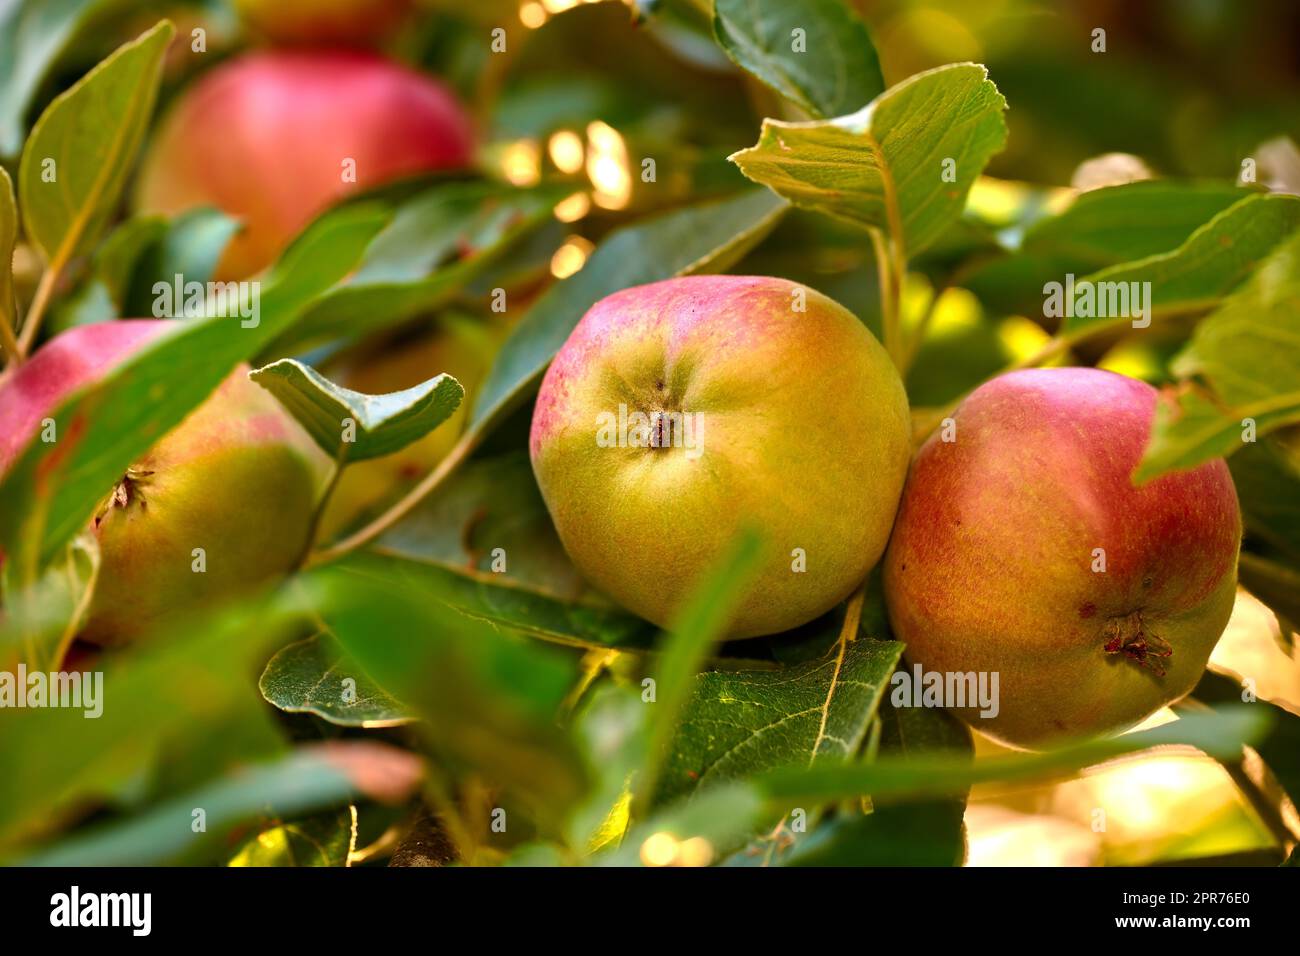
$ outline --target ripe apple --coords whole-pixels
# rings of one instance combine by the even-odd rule
[[[248,23],[271,39],[281,43],[330,44],[352,44],[368,42],[386,35],[412,7],[412,0],[236,0],[235,7]]]
[[[218,66],[182,96],[167,116],[145,160],[136,197],[138,212],[171,215],[199,206],[214,206],[244,221],[245,228],[227,249],[217,270],[221,279],[248,277],[273,261],[288,242],[318,214],[347,193],[424,172],[465,167],[472,155],[470,122],[450,91],[437,81],[372,54],[352,51],[280,51],[249,54]]]
[[[910,456],[908,407],[903,386],[884,350],[858,319],[831,299],[787,281],[768,277],[709,276],[673,279],[617,292],[592,306],[550,364],[531,420],[530,451],[536,478],[562,541],[580,571],[615,600],[664,627],[745,525],[759,525],[765,537],[758,575],[745,594],[729,636],[743,637],[781,632],[818,616],[848,596],[879,559],[887,541]]]
[[[954,431],[934,433],[915,457],[884,566],[885,592],[892,626],[910,662],[924,672],[998,674],[998,713],[980,718],[980,706],[955,708],[972,727],[1013,746],[1033,748],[1058,739],[1118,731],[1136,723],[1192,690],[1228,620],[1234,601],[1241,522],[1234,485],[1222,459],[1135,487],[1130,479],[1147,443],[1159,394],[1146,383],[1091,368],[1054,368],[1006,373],[975,390],[953,415]]]
[[[291,570],[307,541],[314,509],[328,473],[329,461],[300,426],[270,394],[247,378],[248,366],[241,366],[204,402],[133,465],[110,492],[92,523],[102,556],[99,576],[81,637],[98,644],[116,644],[210,600],[254,586]],[[4,473],[40,431],[42,422],[73,392],[89,384],[172,327],[169,321],[125,320],[74,327],[51,340],[0,387],[0,474]],[[203,572],[197,571],[195,549],[203,549]]]

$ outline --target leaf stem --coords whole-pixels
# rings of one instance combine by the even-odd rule
[[[50,303],[59,275],[59,270],[48,266],[42,274],[26,316],[17,343],[16,361],[21,361],[29,354]]]
[[[312,515],[303,546],[294,567],[303,568],[307,564],[326,509],[341,478],[345,465],[346,445],[341,443],[333,463],[331,473]]]
[[[927,331],[936,313],[939,300],[950,287],[947,283],[934,289],[932,296],[916,327],[906,338],[903,351],[903,362],[899,369],[904,375],[912,366],[924,340]]]
[[[23,354],[13,330],[13,324],[16,313],[16,303],[0,303],[0,345],[12,365],[17,366],[23,361]],[[0,264],[0,268],[4,268],[5,264]]]
[[[579,679],[560,706],[560,718],[570,716],[587,692],[607,667],[608,667],[619,657],[620,649],[611,647],[606,649],[589,651],[583,656]]]
[[[896,282],[893,259],[888,250],[888,241],[880,230],[873,228],[870,232],[876,262],[881,304],[883,346],[897,368],[903,372],[900,318],[901,283]]]
[[[845,615],[836,645],[834,669],[831,676],[826,697],[821,709],[818,731],[811,748],[808,766],[810,767],[815,763],[821,743],[826,737],[826,728],[829,717],[831,705],[837,688],[848,644],[857,638],[868,580],[864,580],[847,604]]]
[[[52,662],[52,669],[60,669],[89,609],[97,587],[100,564],[97,554],[92,556],[90,574],[85,588],[78,600],[56,647]],[[75,557],[69,548],[69,560],[75,565]]]
[[[420,483],[389,509],[357,532],[328,547],[320,549],[309,555],[304,565],[309,568],[335,560],[375,540],[407,515],[443,482],[469,455],[477,445],[478,438],[474,431],[467,431],[447,455]]]

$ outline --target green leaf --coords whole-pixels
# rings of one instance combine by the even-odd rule
[[[0,791],[0,849],[13,845],[30,827],[47,827],[149,769],[161,745],[184,746],[199,754],[222,745],[212,737],[232,715],[265,710],[248,677],[296,622],[301,611],[289,602],[259,600],[189,619],[150,644],[72,668],[96,681],[99,716],[89,720],[84,713],[95,702],[83,698],[88,708],[24,708],[5,711],[5,732],[0,735],[0,765],[6,769],[7,783]]]
[[[568,647],[600,650],[625,647],[644,648],[657,632],[647,622],[609,604],[578,603],[511,582],[505,574],[487,573],[384,553],[355,553],[348,558],[351,566],[402,584],[465,616],[505,631]]]
[[[786,208],[785,203],[762,191],[752,191],[721,201],[698,204],[614,231],[598,246],[580,272],[554,285],[538,300],[508,338],[481,389],[472,414],[469,441],[483,434],[523,401],[585,312],[600,299],[624,288],[679,276],[724,270],[755,245],[774,227]]]
[[[1182,745],[1195,747],[1216,758],[1232,759],[1240,754],[1241,747],[1262,740],[1271,727],[1271,716],[1259,707],[1239,706],[1211,714],[1184,713],[1178,720],[1151,729],[1112,737],[1087,740],[1043,753],[1010,755],[972,762],[964,755],[931,754],[926,756],[881,758],[870,764],[822,765],[800,770],[778,770],[755,777],[754,784],[777,807],[815,804],[867,795],[874,799],[913,796],[951,796],[979,783],[1021,781],[1063,775],[1122,756],[1155,747]]]
[[[1273,434],[1255,443],[1247,444],[1228,460],[1240,504],[1246,533],[1239,559],[1238,570],[1240,583],[1279,617],[1280,639],[1286,647],[1292,634],[1300,625],[1300,430],[1294,427]]]
[[[417,725],[445,769],[478,774],[487,785],[499,788],[548,827],[558,827],[564,814],[587,789],[586,772],[570,740],[554,722],[575,677],[572,656],[502,633],[490,625],[450,609],[414,576],[382,574],[373,562],[357,556],[313,572],[304,581],[316,598],[320,614],[346,651],[386,692],[407,704],[422,721]]]
[[[79,28],[98,10],[108,6],[106,0],[11,0],[0,11],[0,156],[15,156],[22,145],[25,117],[37,90],[56,59],[64,50]]]
[[[702,673],[696,680],[693,697],[686,706],[672,743],[654,803],[670,803],[714,782],[748,778],[757,773],[784,767],[802,767],[851,759],[859,749],[902,650],[902,644],[859,636],[856,640],[837,642],[828,657],[772,671]]]
[[[22,858],[16,863],[33,866],[137,866],[202,862],[219,852],[223,839],[238,826],[267,813],[289,818],[349,802],[372,788],[367,779],[367,767],[397,776],[384,784],[410,791],[417,780],[418,758],[390,746],[368,742],[335,742],[301,749],[274,762],[242,770],[198,790],[161,803],[137,817],[103,825]],[[206,830],[198,830],[193,826],[195,808],[203,810]]]
[[[1079,281],[1124,283],[1151,282],[1149,304],[1153,317],[1206,311],[1237,287],[1270,253],[1300,225],[1300,197],[1256,194],[1240,200],[1197,229],[1178,249],[1094,272]],[[1132,322],[1132,316],[1073,316],[1066,316],[1062,329],[1067,335],[1125,326]]]
[[[174,287],[178,274],[187,282],[208,283],[222,252],[239,227],[238,221],[214,209],[199,208],[185,213],[169,221],[162,217],[132,218],[116,227],[92,253],[90,273],[76,293],[59,303],[51,322],[55,329],[119,318],[138,318],[157,314],[158,281]]]
[[[1300,422],[1300,231],[1290,238],[1279,245],[1244,287],[1199,324],[1191,342],[1174,363],[1175,371],[1185,377],[1196,375],[1209,384],[1212,393],[1191,385],[1180,390],[1174,403],[1164,404],[1158,411],[1150,444],[1134,477],[1142,482],[1173,469],[1193,467],[1214,457],[1230,455],[1243,447],[1248,422],[1254,422],[1255,439],[1286,425]],[[1300,211],[1300,199],[1293,208]]]
[[[294,713],[310,713],[336,725],[371,728],[397,726],[412,721],[410,712],[378,687],[330,635],[320,634],[294,643],[276,653],[267,664],[259,681],[259,689],[266,700],[282,711]]]
[[[166,221],[160,218],[130,219],[109,233],[91,255],[88,273],[80,286],[72,293],[58,301],[52,311],[49,331],[52,335],[74,326],[109,321],[126,315],[125,303],[135,265],[148,247],[160,241],[166,230]]]
[[[632,829],[617,848],[591,858],[594,865],[623,867],[684,862],[671,857],[662,863],[654,863],[656,857],[650,852],[653,847],[662,846],[664,837],[670,837],[683,851],[688,841],[704,841],[707,854],[696,862],[705,863],[716,860],[740,847],[746,839],[771,814],[760,793],[749,784],[731,783],[712,788],[687,801],[679,801],[659,811]]]
[[[795,841],[787,851],[774,857],[773,862],[795,867],[959,866],[964,856],[964,836],[960,806],[924,802],[865,814],[857,813],[840,815],[816,828],[803,839]]]
[[[18,234],[19,219],[12,181],[4,168],[0,166],[0,323],[5,329],[4,340],[0,342],[0,349],[4,350],[6,362],[11,359],[10,350],[14,348],[13,335],[16,328],[16,301],[13,280],[13,256]]]
[[[353,274],[311,306],[298,323],[278,337],[269,347],[280,354],[333,338],[359,339],[440,307],[506,255],[518,240],[550,220],[554,204],[568,192],[551,187],[523,190],[476,182],[454,182],[437,185],[395,205],[390,223],[374,238]],[[346,206],[326,213],[317,225],[347,211]]]
[[[133,42],[125,44],[54,100],[37,121],[23,151],[19,172],[19,187],[27,234],[53,269],[60,270],[69,260],[90,248],[115,208],[144,136],[157,97],[163,56],[175,30],[164,20]]]
[[[340,810],[309,816],[286,823],[269,821],[233,855],[228,865],[244,867],[346,867],[351,853],[355,848],[356,834],[356,810],[353,805]]]
[[[162,242],[168,228],[168,222],[162,217],[132,218],[117,226],[95,250],[92,256],[92,281],[102,285],[121,317],[141,317],[153,314],[152,310],[142,311],[136,316],[130,316],[125,313],[125,307],[132,284],[133,275],[137,265],[148,249]]]
[[[1181,377],[1199,375],[1212,384],[1217,395],[1232,406],[1252,405],[1275,400],[1281,393],[1295,393],[1300,379],[1300,231],[1293,231],[1290,238],[1276,247],[1243,290],[1198,325],[1192,340],[1175,362],[1174,369]],[[1296,225],[1300,227],[1300,199],[1291,208],[1297,211]]]
[[[811,840],[800,844],[789,865],[858,865],[960,866],[965,856],[964,817],[968,793],[964,792],[933,799],[892,802],[882,797],[874,800],[871,815],[846,823],[844,833],[815,847]],[[899,708],[887,703],[880,708],[882,730],[878,754],[880,759],[922,760],[933,754],[950,754],[958,761],[974,759],[971,732],[960,721],[941,709],[909,707]]]
[[[1239,581],[1248,591],[1271,609],[1278,618],[1283,632],[1282,639],[1285,644],[1289,636],[1286,632],[1295,630],[1300,619],[1300,567],[1269,559],[1243,550],[1239,557]]]
[[[901,247],[903,255],[915,255],[934,242],[961,214],[968,192],[992,155],[1002,149],[1007,132],[1003,114],[1007,104],[980,64],[955,64],[920,73],[887,90],[858,112],[828,120],[799,123],[764,120],[758,144],[730,157],[747,177],[770,188],[795,204],[862,227],[884,231]],[[946,182],[949,167],[955,179]]]
[[[574,734],[590,769],[593,782],[592,793],[574,811],[568,827],[569,843],[578,850],[594,852],[611,845],[617,846],[622,839],[629,821],[630,788],[636,770],[644,761],[647,743],[647,709],[652,705],[642,700],[641,694],[630,688],[609,683],[597,688],[574,722]]]
[[[868,816],[855,807],[841,806],[834,815],[818,822],[808,822],[810,829],[796,832],[785,825],[751,840],[749,844],[726,860],[727,866],[892,865],[959,866],[965,852],[964,825],[965,791],[950,796],[921,800],[898,801],[878,800]],[[972,751],[971,735],[965,726],[942,709],[894,707],[884,692],[865,719],[875,718],[863,747],[854,754],[861,759],[925,759],[926,755],[950,754],[959,759],[969,759]],[[861,634],[888,633],[876,575],[868,592],[869,599],[860,628]],[[890,682],[887,670],[873,675],[883,689]],[[880,647],[890,647],[888,642],[872,641]],[[787,821],[794,808],[786,808]]]
[[[174,284],[178,275],[186,282],[206,283],[213,277],[222,254],[230,241],[240,229],[240,221],[216,209],[203,207],[187,211],[167,221],[155,240],[141,248],[138,255],[129,263],[129,271],[120,273],[128,280],[114,292],[123,317],[154,315],[158,292],[154,285],[159,282]]]
[[[11,567],[0,564],[0,575],[4,583],[4,613],[0,618],[0,661],[10,656],[6,651],[18,651],[30,668],[42,670],[58,667],[64,647],[79,627],[89,605],[100,564],[99,541],[88,531],[79,535],[65,547],[64,553],[29,587],[22,587],[20,582],[12,580]]]
[[[878,57],[867,26],[843,0],[805,0],[797,5],[781,0],[715,0],[713,24],[714,37],[733,61],[812,115],[822,118],[844,115],[868,103],[885,89]],[[796,52],[794,30],[802,31],[803,48]]]
[[[1173,250],[1182,244],[1198,228],[1247,195],[1240,187],[1228,183],[1167,180],[1149,180],[1091,190],[1078,196],[1063,212],[1040,220],[1026,230],[1020,248],[1025,254],[1058,256],[1070,265],[1063,271],[1089,271]]]
[[[1157,406],[1151,437],[1143,458],[1133,476],[1135,484],[1141,484],[1172,471],[1190,469],[1215,458],[1230,456],[1243,446],[1244,425],[1241,416],[1219,404],[1201,388],[1189,384],[1170,400],[1161,401]],[[1288,409],[1279,409],[1276,422],[1269,416],[1264,416],[1258,421],[1261,426],[1286,424]],[[1289,413],[1297,415],[1298,406]]]
[[[336,385],[310,367],[292,359],[283,359],[248,373],[251,379],[271,392],[305,428],[320,448],[341,464],[375,458],[394,453],[422,438],[450,418],[462,401],[465,390],[453,376],[441,374],[409,389],[383,395],[368,395]],[[350,422],[352,431],[345,428]]]
[[[1300,802],[1300,715],[1280,706],[1258,699],[1243,705],[1243,687],[1237,681],[1226,676],[1207,671],[1193,692],[1193,699],[1212,706],[1218,713],[1238,711],[1245,707],[1267,713],[1267,733],[1251,743],[1292,802]],[[1240,761],[1241,753],[1228,752],[1219,755],[1227,764]]]
[[[1277,432],[1255,443],[1248,445],[1230,459],[1228,463],[1238,492],[1248,539],[1288,557],[1293,562],[1300,562],[1300,432],[1293,428]]]
[[[883,756],[871,764],[820,764],[810,768],[778,770],[761,774],[744,782],[724,783],[669,805],[633,829],[616,851],[600,854],[593,862],[609,865],[635,865],[654,849],[663,850],[662,837],[647,845],[652,835],[667,834],[679,843],[693,838],[708,842],[715,860],[741,848],[754,829],[795,805],[810,810],[823,804],[870,795],[876,803],[886,798],[952,796],[976,783],[1048,778],[1071,773],[1119,756],[1156,747],[1191,745],[1215,756],[1239,756],[1242,744],[1262,739],[1272,720],[1261,708],[1240,706],[1209,714],[1186,714],[1167,725],[1114,738],[1094,739],[1048,753],[1015,755],[972,762],[967,749],[953,736],[955,751]]]
[[[377,547],[388,553],[465,572],[492,572],[502,584],[516,584],[562,603],[603,604],[574,567],[560,541],[534,478],[526,449],[486,458],[475,458],[457,470],[439,490],[377,540]],[[648,635],[653,629],[646,623],[641,629]]]
[[[681,715],[685,713],[695,688],[695,679],[714,647],[723,637],[747,585],[756,573],[761,550],[761,537],[757,531],[745,528],[697,588],[679,612],[670,632],[661,646],[661,653],[653,675],[655,697],[645,761],[636,784],[635,805],[639,811],[647,808],[657,793],[660,776],[674,755],[669,746],[676,733]]]
[[[96,505],[128,466],[200,404],[239,363],[257,353],[271,337],[292,323],[307,302],[345,275],[384,220],[372,210],[360,209],[313,233],[293,257],[285,260],[275,282],[262,293],[259,324],[247,328],[238,318],[209,317],[176,322],[174,331],[159,338],[108,373],[92,387],[69,398],[52,414],[62,442],[32,442],[0,482],[0,499],[25,504],[0,511],[0,550],[19,559],[22,566],[44,563],[86,525]]]

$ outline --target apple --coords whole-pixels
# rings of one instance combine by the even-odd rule
[[[772,277],[711,276],[678,278],[620,291],[596,303],[580,321],[546,372],[531,421],[530,454],[537,482],[563,544],[581,573],[608,595],[655,624],[666,626],[746,525],[760,528],[764,538],[756,576],[745,592],[728,636],[745,637],[785,631],[827,612],[862,582],[885,548],[910,457],[908,404],[901,381],[882,347],[852,312],[812,290]]]
[[[236,8],[245,21],[274,41],[285,43],[328,44],[352,44],[369,42],[382,37],[391,31],[409,11],[413,5],[412,0],[235,0]]]
[[[96,644],[118,644],[215,598],[236,593],[291,571],[305,547],[317,501],[327,479],[330,462],[301,427],[270,394],[247,378],[248,366],[241,366],[202,404],[133,464],[109,492],[91,524],[102,554],[99,574],[81,637]],[[70,394],[88,385],[174,326],[167,320],[123,320],[74,327],[50,340],[0,386],[0,476],[39,434],[42,424]],[[200,573],[195,549],[202,549]]]
[[[221,280],[244,278],[267,266],[312,219],[345,194],[421,173],[466,167],[473,149],[470,122],[451,92],[437,81],[371,53],[340,51],[277,51],[248,54],[218,66],[180,97],[163,122],[144,162],[134,202],[139,213],[172,215],[200,206],[214,206],[242,220],[245,228],[229,245],[217,270]]]
[[[1192,690],[1228,620],[1234,602],[1241,521],[1234,484],[1222,459],[1135,487],[1130,477],[1144,453],[1158,401],[1157,390],[1140,381],[1092,368],[1053,368],[1006,373],[975,390],[955,411],[950,429],[934,433],[915,456],[884,566],[884,583],[890,621],[910,663],[924,673],[998,675],[998,707],[967,706],[954,708],[972,727],[1012,746],[1034,749],[1062,739],[1114,732],[1132,726]]]

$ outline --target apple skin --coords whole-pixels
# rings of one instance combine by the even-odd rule
[[[289,44],[295,43],[325,45],[365,43],[386,36],[414,6],[412,0],[235,0],[236,9],[245,21],[274,41]]]
[[[451,92],[437,81],[368,52],[334,51],[273,51],[248,54],[217,66],[182,96],[168,114],[146,156],[134,202],[138,213],[172,215],[200,206],[213,206],[243,220],[245,228],[229,245],[216,271],[220,280],[242,279],[270,264],[294,236],[327,207],[349,193],[421,173],[467,167],[474,149],[470,122]],[[355,162],[355,182],[344,181],[344,160]]]
[[[247,378],[248,366],[240,366],[210,397],[132,466],[92,522],[102,558],[95,591],[80,638],[102,645],[121,644],[149,629],[185,615],[204,602],[243,591],[291,571],[301,554],[330,463],[298,423],[266,391]],[[52,339],[0,387],[0,474],[7,470],[63,400],[174,327],[169,320],[122,320],[75,327]],[[193,572],[193,548],[205,549],[206,572]]]
[[[672,279],[615,293],[595,304],[578,324],[543,378],[532,421],[529,450],[539,487],[564,546],[581,572],[606,594],[657,625],[666,626],[746,525],[757,525],[765,536],[756,578],[741,599],[729,636],[739,638],[780,632],[807,622],[846,598],[877,562],[885,548],[910,457],[909,412],[903,385],[882,347],[850,311],[808,288],[805,312],[794,311],[796,284],[771,277],[703,276]],[[698,453],[681,447],[599,447],[597,416],[617,413],[620,402],[632,410],[698,413],[703,429]],[[797,547],[806,552],[806,572],[792,570]]]
[[[1063,739],[1121,731],[1187,694],[1197,684],[1234,604],[1241,520],[1232,477],[1221,459],[1135,487],[1130,480],[1147,444],[1159,394],[1146,383],[1093,368],[1053,368],[1006,373],[975,390],[955,411],[955,442],[933,434],[915,456],[884,566],[884,583],[890,621],[909,661],[926,671],[999,673],[999,714],[981,719],[978,706],[955,711],[974,728],[1008,745],[1034,750]],[[1093,572],[1095,548],[1105,549],[1105,573]]]

